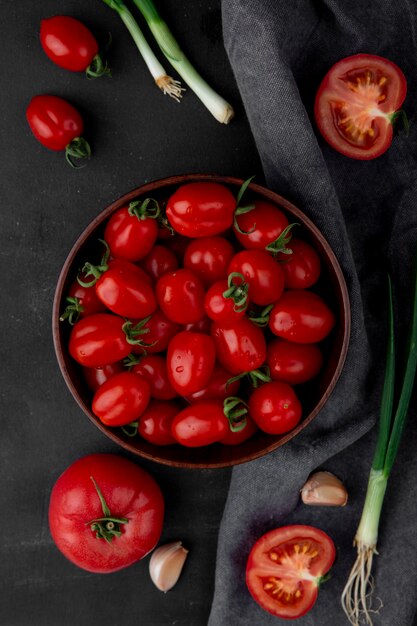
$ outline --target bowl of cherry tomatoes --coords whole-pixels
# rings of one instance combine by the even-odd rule
[[[326,402],[342,371],[349,343],[350,315],[348,292],[338,261],[320,231],[297,207],[263,186],[231,177],[186,174],[148,183],[125,195],[101,212],[86,228],[69,253],[58,280],[53,307],[53,339],[58,362],[68,388],[83,411],[104,434],[131,453],[171,466],[194,468],[226,467],[253,460],[285,444],[308,426]]]

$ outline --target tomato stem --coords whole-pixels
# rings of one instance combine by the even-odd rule
[[[233,310],[237,313],[243,312],[247,308],[248,304],[248,298],[249,284],[245,281],[244,277],[241,273],[237,272],[233,272],[229,274],[227,281],[228,287],[222,294],[224,298],[231,298],[234,303]],[[233,281],[237,278],[241,281],[240,284],[237,284]]]
[[[104,273],[109,269],[108,261],[110,256],[110,249],[106,241],[102,239],[98,239],[105,247],[105,251],[102,257],[100,264],[96,266],[88,262],[86,262],[80,272],[87,278],[89,276],[94,276],[93,280],[87,282],[82,280],[78,274],[77,278],[77,282],[82,286],[88,288],[94,286],[97,281],[101,276]]]
[[[95,488],[101,504],[104,518],[96,518],[86,523],[96,535],[96,538],[103,539],[109,543],[116,537],[121,536],[122,532],[120,529],[120,524],[125,524],[129,522],[128,518],[120,517],[120,518],[112,516],[112,515],[104,497],[93,476],[90,476]]]
[[[229,396],[224,400],[223,404],[223,408],[225,416],[228,420],[230,429],[233,432],[239,432],[245,428],[247,422],[246,415],[248,412],[248,405],[241,399],[239,397]]]
[[[121,427],[122,432],[127,436],[130,437],[134,437],[137,435],[139,423],[138,421],[135,421]]]
[[[151,319],[151,316],[148,316],[134,325],[131,321],[127,321],[123,324],[122,329],[125,333],[127,342],[132,345],[136,345],[142,348],[152,347],[157,342],[148,343],[144,342],[140,335],[146,334],[150,332],[150,328],[145,328],[146,323]],[[143,351],[146,353],[146,350]]]
[[[68,296],[66,299],[67,306],[62,314],[59,319],[61,321],[68,320],[69,324],[73,326],[78,321],[80,314],[84,311],[84,307],[80,304],[80,300],[76,297],[72,297]]]
[[[249,317],[252,323],[253,323],[260,327],[265,327],[268,325],[269,321],[269,315],[274,305],[272,304],[273,305],[269,305],[264,309],[262,311],[259,315],[254,314]]]
[[[86,69],[86,75],[88,79],[95,79],[106,75],[107,76],[111,77],[111,71],[106,61],[103,60],[99,53],[92,60],[90,64]]]
[[[82,137],[75,137],[66,147],[65,152],[65,156],[67,161],[71,167],[76,169],[84,166],[82,165],[76,165],[78,164],[72,160],[75,159],[90,159],[92,154],[90,144]]]
[[[291,223],[284,229],[277,239],[272,242],[265,247],[265,250],[272,253],[273,255],[277,255],[279,253],[289,255],[293,254],[291,248],[287,248],[287,244],[291,241],[292,237],[292,229],[300,224],[296,223]]]
[[[137,217],[138,220],[153,219],[158,219],[160,215],[161,211],[159,204],[155,199],[151,198],[147,198],[142,201],[139,200],[131,202],[129,205],[128,210],[129,215]]]

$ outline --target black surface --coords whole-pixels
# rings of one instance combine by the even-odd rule
[[[205,76],[236,108],[236,118],[227,128],[216,122],[189,90],[180,106],[161,94],[155,86],[129,36],[116,14],[98,0],[86,2],[21,0],[15,3],[1,3],[1,131],[2,135],[0,236],[2,290],[1,395],[1,484],[0,507],[2,519],[0,575],[0,622],[2,626],[143,625],[199,626],[206,623],[212,596],[217,534],[229,479],[229,470],[201,471],[176,470],[150,463],[140,462],[158,480],[166,498],[166,518],[162,541],[181,539],[191,552],[178,586],[165,596],[155,589],[148,576],[148,558],[119,573],[103,576],[90,574],[74,567],[56,549],[48,533],[47,514],[50,489],[58,476],[72,462],[90,452],[113,452],[131,458],[109,442],[88,420],[69,394],[55,361],[50,326],[52,300],[57,276],[72,244],[87,224],[109,203],[141,183],[173,174],[196,172],[218,173],[246,177],[255,173],[262,181],[260,165],[221,39],[220,2],[158,1],[158,5],[192,59]],[[66,14],[83,19],[103,42],[110,30],[114,41],[109,58],[114,78],[89,82],[81,74],[71,74],[53,65],[42,52],[38,38],[40,19],[56,14]],[[72,171],[61,154],[50,152],[35,141],[25,121],[25,109],[32,96],[43,92],[68,98],[83,114],[95,156],[85,169]]]

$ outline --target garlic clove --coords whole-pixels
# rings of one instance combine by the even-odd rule
[[[308,505],[323,506],[345,506],[348,499],[348,494],[346,489],[342,482],[335,476],[329,472],[324,471],[320,471],[311,475],[301,491],[301,498],[304,503]]]
[[[179,578],[189,551],[183,547],[181,541],[170,543],[158,547],[152,554],[149,564],[149,571],[151,579],[157,588],[165,593],[171,589],[175,585]]]

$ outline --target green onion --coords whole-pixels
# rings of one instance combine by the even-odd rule
[[[414,292],[412,308],[412,316],[406,364],[396,411],[393,416],[395,381],[394,321],[391,284],[389,280],[389,322],[386,364],[380,412],[379,429],[375,452],[369,477],[367,492],[361,518],[354,541],[357,551],[357,557],[342,594],[342,606],[351,624],[357,626],[364,620],[368,625],[372,625],[371,615],[371,601],[373,589],[372,572],[373,555],[377,553],[378,528],[388,480],[397,454],[407,415],[415,378],[417,363],[417,270],[414,281]]]
[[[180,82],[167,75],[163,67],[158,60],[149,45],[142,31],[131,13],[122,0],[103,0],[108,6],[117,12],[129,31],[134,41],[157,85],[165,95],[166,93],[178,102],[181,97],[183,89]]]
[[[134,0],[145,19],[154,37],[162,52],[184,81],[194,92],[206,107],[219,122],[225,124],[229,123],[234,114],[233,108],[206,83],[183,53],[167,25],[160,16],[152,0]]]

